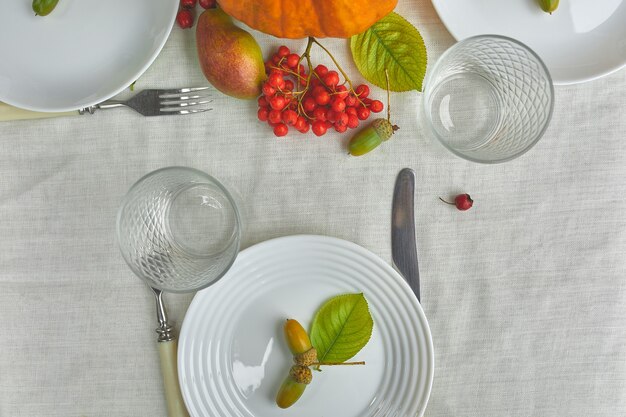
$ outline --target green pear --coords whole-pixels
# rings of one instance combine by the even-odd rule
[[[260,95],[262,84],[266,77],[262,53],[258,44],[251,34],[235,25],[230,17],[220,9],[206,9],[198,19],[196,30],[196,41],[198,56],[201,68],[208,81],[217,89],[227,95],[242,99],[254,99]]]

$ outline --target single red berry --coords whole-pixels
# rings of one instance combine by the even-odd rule
[[[317,102],[316,104],[314,97],[307,97],[303,100],[302,104],[304,109],[307,113],[312,112],[314,111],[317,106]]]
[[[324,121],[326,120],[326,109],[323,107],[316,107],[313,111],[313,118],[317,120]]]
[[[216,7],[217,5],[216,0],[199,0],[199,3],[202,8],[207,9],[211,9]]]
[[[348,93],[347,88],[343,85],[339,85],[335,87],[335,92],[334,96],[343,99],[341,100],[345,100],[348,96]]]
[[[355,92],[358,97],[362,99],[367,97],[369,95],[370,91],[369,87],[367,85],[363,84],[356,86]]]
[[[321,136],[325,134],[327,130],[326,122],[325,122],[321,120],[316,120],[312,125],[312,129],[313,133],[317,136]]]
[[[281,58],[287,57],[291,52],[287,46],[286,46],[283,45],[278,48],[277,55]]]
[[[373,100],[369,98],[361,98],[362,103],[366,105],[367,106],[371,105],[371,103],[375,100]]]
[[[328,68],[325,66],[321,64],[318,64],[314,69],[315,73],[320,77],[324,77],[328,72]]]
[[[362,120],[366,120],[370,115],[370,111],[368,108],[364,107],[361,107],[357,108],[357,115],[358,119]]]
[[[353,129],[359,126],[359,120],[357,116],[352,114],[348,114],[348,121],[347,125],[348,127]]]
[[[288,55],[285,62],[286,62],[287,66],[291,68],[295,68],[297,67],[300,60],[300,56],[296,54],[293,53]]]
[[[182,9],[178,11],[176,18],[177,23],[180,27],[184,29],[193,27],[194,19],[193,13],[190,10],[186,9]]]
[[[325,113],[326,119],[327,120],[333,123],[335,123],[337,119],[337,112],[330,108],[328,108]]]
[[[180,0],[180,5],[182,8],[191,9],[195,7],[196,5],[197,0]]]
[[[259,107],[264,108],[264,107],[268,107],[269,105],[265,96],[260,96],[258,99],[258,103]]]
[[[349,115],[354,115],[356,118],[357,114],[357,109],[354,107],[353,107],[349,106],[351,107],[346,107],[345,112]]]
[[[262,121],[266,121],[268,120],[269,110],[266,108],[260,108],[258,111],[257,115],[259,120]]]
[[[335,97],[331,102],[331,108],[336,112],[341,112],[345,110],[346,106],[346,104],[344,100],[338,97]]]
[[[278,110],[273,109],[269,111],[268,117],[268,121],[272,123],[280,123],[282,120],[282,115],[280,111]]]
[[[286,80],[284,80],[284,85],[283,89],[285,90],[292,91],[294,88],[294,82],[288,79]]]
[[[308,122],[305,118],[301,116],[297,116],[296,123],[295,121],[294,126],[297,130],[301,131],[306,127],[304,126],[308,126]]]
[[[357,103],[357,99],[354,95],[350,94],[349,94],[345,99],[346,106],[351,107],[351,106],[355,106]]]
[[[293,110],[289,110],[282,111],[282,121],[287,124],[295,125],[296,122],[298,117],[297,113]]]
[[[272,62],[274,66],[278,65],[281,59],[281,57],[276,54],[272,56]]]
[[[460,194],[455,197],[454,202],[454,203],[446,201],[441,198],[439,199],[442,201],[447,204],[454,205],[455,205],[458,210],[463,211],[469,210],[473,205],[473,201],[469,194]]]
[[[277,110],[281,110],[285,108],[285,107],[288,103],[286,99],[284,97],[276,95],[269,100],[270,107],[273,109]]]
[[[319,105],[323,105],[321,106],[328,104],[330,101],[330,94],[325,89],[324,91],[320,91],[318,94],[314,95],[315,99],[315,102]]]
[[[301,128],[297,128],[298,131],[302,133],[307,133],[310,129],[310,124],[308,122],[303,125],[302,126]]]
[[[373,100],[370,105],[369,107],[370,111],[375,112],[373,113],[378,113],[382,111],[384,106],[382,102],[378,100]]]
[[[280,123],[276,125],[273,130],[274,134],[278,137],[281,137],[287,135],[288,131],[289,130],[287,125],[283,123]]]
[[[348,129],[348,126],[346,125],[338,125],[337,122],[334,126],[335,131],[339,133],[343,133],[344,132]]]
[[[267,97],[272,97],[276,93],[276,89],[270,85],[267,82],[263,84],[262,89],[263,94]]]
[[[281,90],[283,89],[285,85],[285,81],[283,77],[280,73],[272,73],[269,77],[267,81],[268,84],[273,87],[277,89]]]
[[[349,120],[349,116],[348,114],[344,112],[339,112],[341,113],[336,113],[336,117],[335,126],[347,126]]]
[[[339,77],[337,72],[335,71],[329,71],[323,78],[324,84],[325,84],[329,87],[334,88],[339,82]]]
[[[324,122],[327,129],[329,129],[333,127],[333,123],[327,120]]]

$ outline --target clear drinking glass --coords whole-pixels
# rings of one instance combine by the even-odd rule
[[[153,172],[143,177],[133,185],[124,199],[118,212],[117,229],[119,244],[124,258],[132,270],[152,287],[171,292],[191,292],[207,287],[221,278],[234,262],[239,250],[241,234],[241,218],[236,203],[227,189],[214,178],[201,171],[183,167],[168,167]]]
[[[423,107],[425,119],[437,139],[447,148],[458,156],[475,162],[494,163],[510,160],[526,152],[540,139],[548,125],[553,111],[554,93],[551,77],[545,65],[537,55],[525,45],[513,39],[495,35],[480,35],[462,40],[446,51],[439,59],[426,79],[423,97]]]

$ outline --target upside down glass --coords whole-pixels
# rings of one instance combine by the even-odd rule
[[[546,67],[539,57],[525,45],[513,39],[495,35],[481,35],[463,40],[449,48],[439,59],[426,79],[423,97],[423,115],[433,134],[446,148],[458,156],[475,162],[494,163],[508,161],[525,153],[541,138],[551,118],[554,100],[554,92],[551,77]]]

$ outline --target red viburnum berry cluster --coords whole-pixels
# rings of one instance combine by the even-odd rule
[[[215,8],[217,5],[216,0],[180,0],[180,7],[176,17],[177,24],[184,29],[190,28],[193,26],[195,18],[194,14],[194,10],[197,2],[203,9]]]
[[[280,46],[275,54],[265,64],[268,77],[262,87],[262,94],[258,100],[259,109],[257,115],[259,120],[266,122],[273,127],[274,134],[279,137],[287,135],[291,127],[302,133],[307,133],[310,129],[317,136],[322,136],[331,128],[340,133],[344,132],[349,128],[356,128],[361,120],[366,120],[372,112],[381,112],[384,108],[382,101],[369,99],[370,88],[364,84],[359,85],[353,90],[345,85],[347,80],[341,83],[338,72],[319,64],[308,74],[298,54],[291,53],[288,47]]]

